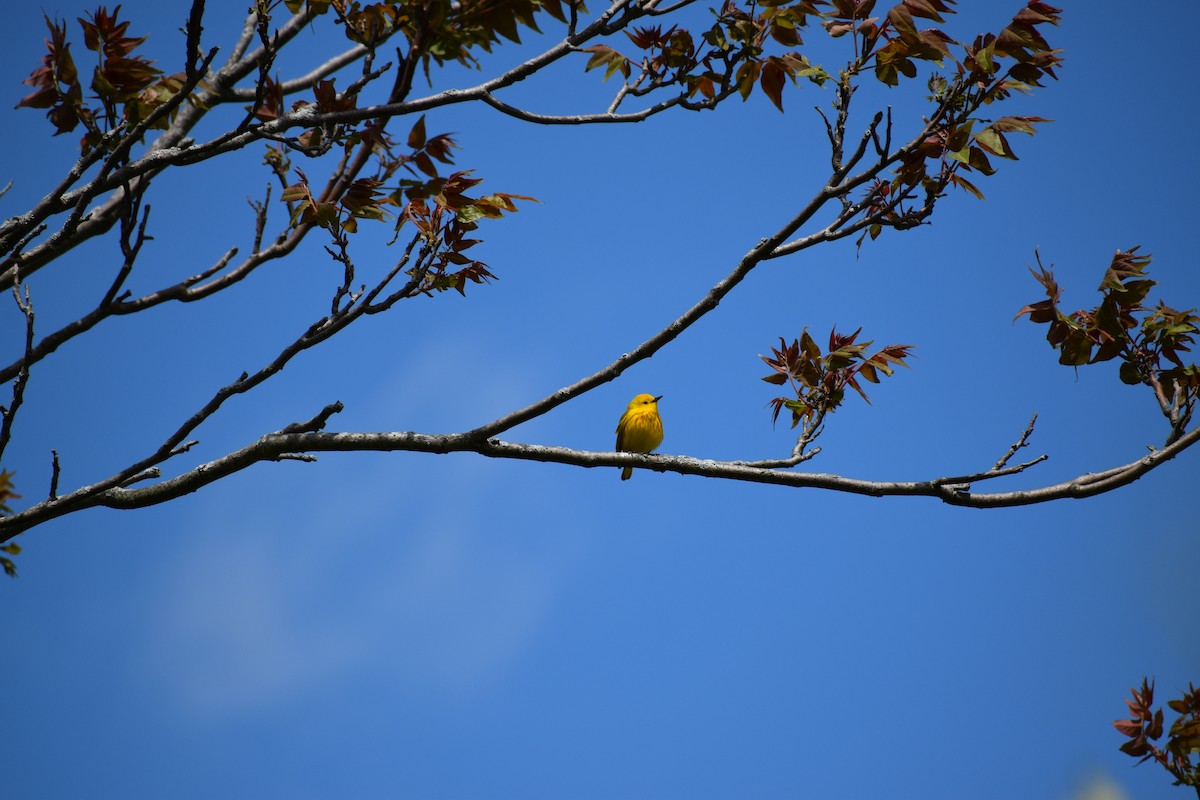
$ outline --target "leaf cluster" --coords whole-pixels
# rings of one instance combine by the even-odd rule
[[[390,169],[404,168],[417,178],[403,180],[389,193],[388,202],[400,208],[395,229],[397,234],[410,221],[435,254],[430,265],[415,268],[408,273],[413,277],[419,277],[418,290],[426,294],[453,289],[464,295],[468,283],[480,284],[495,278],[485,263],[465,256],[462,252],[482,241],[466,235],[478,228],[481,219],[499,219],[506,213],[518,212],[515,200],[536,201],[533,197],[506,193],[497,193],[475,197],[466,193],[483,179],[471,177],[471,171],[457,171],[444,178],[439,176],[433,160],[452,165],[451,149],[458,146],[448,133],[427,137],[423,115],[410,131],[407,141],[411,153],[394,164]]]
[[[322,201],[312,194],[307,177],[303,171],[296,168],[297,180],[282,191],[281,200],[290,205],[292,225],[316,225],[336,233],[338,228],[349,233],[358,232],[357,219],[383,220],[387,214],[384,205],[390,203],[389,198],[378,190],[379,182],[369,178],[359,178],[350,183],[336,201]]]
[[[1006,97],[1013,90],[1027,91],[1031,86],[1040,86],[1043,76],[1055,77],[1053,70],[1060,62],[1058,51],[1051,48],[1036,26],[1059,23],[1061,10],[1038,0],[1032,0],[997,34],[982,34],[970,44],[961,44],[966,54],[962,59],[955,58],[950,47],[957,42],[938,28],[918,29],[916,19],[944,22],[944,15],[953,13],[954,0],[904,0],[887,10],[882,17],[871,17],[876,0],[834,0],[835,13],[826,15],[825,27],[831,35],[838,36],[855,31],[863,62],[873,64],[876,79],[887,85],[896,86],[901,78],[917,77],[917,60],[942,64],[945,58],[954,61],[956,74],[969,76],[987,95],[987,102]],[[1015,63],[1002,73],[999,58],[1011,58]],[[1002,82],[992,83],[996,76],[1002,76]]]
[[[285,0],[285,5],[294,14],[306,7],[315,15],[333,12],[349,40],[373,49],[384,42],[398,31],[403,33],[412,51],[419,54],[427,79],[431,62],[440,67],[450,61],[466,66],[481,66],[472,51],[478,49],[488,53],[505,39],[519,44],[521,26],[540,34],[536,19],[538,13],[544,11],[562,23],[566,21],[563,0],[395,0],[364,4],[355,0]],[[575,2],[574,7],[584,11],[582,2]]]
[[[1188,423],[1200,392],[1200,368],[1194,363],[1185,363],[1182,356],[1190,351],[1200,327],[1200,319],[1194,308],[1180,312],[1161,301],[1152,308],[1142,304],[1157,282],[1146,276],[1152,256],[1139,254],[1136,247],[1115,253],[1098,289],[1102,298],[1097,306],[1066,313],[1059,307],[1062,291],[1051,269],[1042,265],[1039,254],[1037,271],[1030,271],[1045,290],[1046,299],[1024,306],[1017,314],[1017,318],[1027,314],[1031,322],[1048,325],[1046,340],[1059,352],[1059,363],[1074,367],[1117,359],[1121,362],[1118,374],[1122,382],[1131,385],[1143,384],[1152,388],[1172,424],[1173,436],[1177,436]]]
[[[467,191],[483,181],[464,171],[426,182],[423,186],[406,190],[410,198],[401,211],[396,230],[410,221],[435,253],[429,267],[421,266],[409,271],[408,275],[419,279],[418,290],[426,294],[454,289],[464,296],[467,283],[483,283],[495,278],[485,263],[463,255],[463,251],[479,243],[479,239],[469,238],[467,234],[477,229],[479,220],[487,218],[496,219],[504,214],[518,211],[515,200],[535,200],[528,196],[498,193],[477,197],[468,196]]]
[[[1039,30],[1039,25],[1060,23],[1061,10],[1036,0],[1031,0],[998,34],[982,34],[970,43],[963,43],[964,58],[954,59],[953,82],[935,74],[930,83],[931,99],[945,103],[952,111],[967,107],[986,106],[1008,98],[1013,91],[1027,93],[1042,85],[1045,78],[1056,78],[1055,68],[1061,64],[1061,51],[1051,47]],[[1005,134],[1015,132],[1034,135],[1035,124],[1050,121],[1036,116],[1006,116],[992,121],[970,117],[956,121],[935,138],[922,144],[921,154],[927,157],[949,157],[963,165],[987,175],[995,173],[988,156],[1018,160]],[[911,33],[903,33],[891,41],[889,47],[899,44],[916,49]],[[934,58],[930,50],[917,50],[927,58]],[[889,11],[889,21],[898,19]],[[895,22],[903,32],[907,26]],[[1006,67],[1003,59],[1013,62]],[[925,0],[912,0],[918,5]]]
[[[792,412],[791,428],[803,421],[812,422],[835,410],[843,403],[847,385],[870,404],[861,381],[878,384],[881,376],[891,376],[894,371],[893,365],[908,366],[905,362],[914,345],[889,345],[868,356],[867,352],[873,341],[857,342],[860,328],[849,335],[839,334],[835,329],[831,331],[825,353],[805,329],[800,337],[789,344],[781,337],[779,347],[772,347],[772,356],[759,356],[774,371],[761,379],[775,385],[790,384],[795,397],[777,397],[770,401],[775,422],[784,407]]]
[[[535,198],[503,192],[473,197],[466,192],[483,181],[467,171],[457,171],[445,177],[440,176],[435,162],[453,165],[452,150],[458,146],[450,134],[427,135],[424,115],[412,127],[407,138],[408,153],[398,155],[392,152],[392,143],[381,131],[367,129],[376,140],[374,151],[380,162],[378,177],[356,179],[331,201],[315,197],[302,170],[296,169],[297,180],[284,189],[280,199],[290,205],[292,226],[312,224],[329,230],[337,243],[345,244],[344,235],[358,233],[358,220],[382,221],[391,218],[388,208],[396,209],[396,235],[406,223],[412,223],[432,254],[432,259],[414,267],[407,273],[418,280],[417,289],[426,294],[453,289],[464,295],[468,283],[485,283],[496,277],[483,262],[466,257],[462,252],[482,241],[468,236],[483,218],[495,219],[518,210],[515,201]],[[384,182],[402,170],[411,176],[388,186]]]
[[[1040,24],[1058,24],[1060,10],[1037,0],[1030,1],[999,34],[982,34],[971,44],[961,44],[938,28],[918,28],[920,18],[940,23],[953,11],[954,0],[903,0],[875,17],[876,0],[776,0],[742,5],[728,0],[715,13],[715,24],[698,36],[681,27],[646,26],[624,32],[640,55],[627,55],[605,43],[582,48],[590,54],[585,70],[603,68],[605,80],[620,74],[632,95],[643,95],[666,86],[677,85],[687,99],[699,96],[711,103],[736,92],[746,100],[757,86],[781,112],[784,86],[804,78],[821,85],[831,74],[798,51],[769,52],[770,44],[792,49],[803,44],[801,33],[815,19],[833,38],[854,34],[856,58],[846,70],[848,75],[870,70],[881,83],[895,87],[901,79],[916,78],[920,61],[941,65],[947,60],[953,61],[957,87],[966,87],[974,104],[1002,99],[1014,90],[1028,91],[1046,76],[1053,77],[1060,58],[1037,29]],[[1011,148],[999,144],[1004,128],[998,127],[985,134],[981,146],[992,145],[994,154],[1011,157]],[[970,104],[966,96],[955,96],[951,103],[963,108]],[[952,84],[943,77],[938,78],[943,91]],[[955,44],[964,51],[959,58],[951,53]],[[962,163],[967,163],[972,150],[966,150]],[[975,155],[976,165],[987,161]]]
[[[783,110],[782,91],[789,80],[796,85],[801,77],[819,85],[830,77],[822,68],[810,64],[805,56],[795,51],[775,54],[766,52],[768,41],[791,48],[802,44],[800,31],[809,24],[809,18],[820,15],[821,0],[804,0],[789,3],[784,0],[769,0],[744,7],[730,1],[711,11],[716,19],[711,27],[696,37],[683,27],[643,26],[624,31],[631,44],[641,52],[636,56],[626,56],[605,43],[582,48],[590,54],[585,70],[604,67],[606,80],[619,73],[627,82],[631,95],[644,95],[662,87],[677,85],[685,98],[701,98],[711,104],[737,92],[745,101],[757,85],[779,110]]]
[[[1008,135],[1015,132],[1033,135],[1038,124],[1050,121],[1038,116],[1004,116],[991,120],[978,115],[979,109],[1009,97],[1013,91],[1027,92],[1056,76],[1054,70],[1061,63],[1060,51],[1050,48],[1037,26],[1059,23],[1060,10],[1032,0],[997,34],[980,34],[971,43],[957,42],[938,28],[918,28],[919,18],[939,22],[952,12],[953,0],[903,0],[878,17],[870,16],[875,6],[874,0],[836,0],[833,12],[826,12],[824,26],[833,37],[854,33],[858,59],[842,74],[841,85],[848,87],[851,76],[871,67],[876,79],[888,86],[917,77],[920,61],[945,69],[928,76],[929,100],[936,104],[936,123],[916,146],[902,153],[888,180],[876,179],[867,184],[859,204],[869,212],[872,221],[857,241],[877,238],[885,228],[907,229],[922,223],[948,188],[958,188],[982,199],[984,194],[966,175],[975,171],[985,176],[994,174],[993,158],[1018,160]],[[850,88],[842,88],[841,107],[849,100]]]
[[[1167,733],[1167,742],[1161,750],[1155,743],[1164,735],[1163,709],[1154,709],[1154,683],[1144,678],[1141,688],[1131,688],[1132,699],[1125,700],[1131,715],[1129,719],[1116,720],[1112,723],[1118,732],[1129,738],[1119,749],[1133,757],[1140,757],[1139,764],[1149,760],[1157,762],[1175,778],[1174,785],[1194,786],[1200,795],[1200,761],[1193,763],[1192,756],[1200,753],[1200,690],[1189,684],[1188,691],[1183,693],[1181,698],[1168,701],[1168,707],[1179,715]]]
[[[121,127],[128,128],[144,120],[178,93],[184,84],[183,73],[165,76],[148,60],[133,53],[147,38],[127,36],[129,21],[119,21],[120,5],[111,12],[102,6],[85,18],[77,19],[84,33],[84,46],[98,56],[89,86],[92,93],[87,99],[67,38],[66,22],[44,17],[51,36],[46,41],[47,51],[40,66],[23,82],[36,90],[20,100],[16,107],[43,108],[54,127],[56,135],[69,132],[82,124],[86,131],[80,146],[85,153],[102,143],[106,134]],[[150,127],[165,129],[169,124],[171,115],[165,115]]]

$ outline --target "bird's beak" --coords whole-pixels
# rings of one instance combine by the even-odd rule
[[[661,395],[654,398],[656,403],[661,400],[663,396],[662,397]]]

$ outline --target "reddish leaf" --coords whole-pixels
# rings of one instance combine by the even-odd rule
[[[1139,736],[1142,730],[1140,722],[1136,720],[1118,720],[1111,723],[1121,734],[1131,738]]]
[[[786,74],[784,70],[776,60],[768,59],[761,67],[760,85],[763,91],[779,111],[783,112],[782,99],[782,93],[786,79]]]

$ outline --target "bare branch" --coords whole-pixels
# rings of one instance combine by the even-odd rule
[[[120,236],[120,248],[124,257],[124,261],[114,281],[100,303],[101,308],[112,305],[118,298],[118,294],[123,286],[146,239],[145,231],[150,211],[150,205],[142,207],[141,222],[137,221],[138,210],[141,205],[144,184],[136,189],[126,189],[123,195],[120,216],[121,227]]]
[[[289,453],[281,453],[273,459],[277,461],[289,460],[293,460],[310,463],[317,461],[317,457],[311,454]]]
[[[50,486],[48,495],[48,499],[52,501],[57,499],[58,495],[58,486],[61,470],[59,459],[59,455],[57,450],[52,449],[52,469]]]
[[[248,14],[246,20],[243,25],[243,30],[231,53],[231,63],[242,61],[246,51],[253,40],[256,26],[257,18],[252,8]]]
[[[918,134],[906,144],[853,177],[844,178],[844,170],[835,166],[830,180],[790,221],[769,237],[762,240],[741,259],[732,272],[714,286],[705,297],[657,333],[632,350],[596,372],[530,405],[476,428],[470,435],[491,437],[545,413],[575,397],[616,378],[632,365],[648,358],[712,310],[762,261],[788,255],[824,242],[834,241],[856,233],[874,222],[874,217],[847,225],[850,220],[864,208],[867,201],[847,206],[829,225],[803,238],[792,241],[786,241],[809,221],[831,199],[844,197],[847,193],[871,180],[917,147],[940,122],[947,106],[943,103]],[[902,193],[894,197],[889,208],[893,208],[907,197]],[[864,137],[863,149],[869,137]]]
[[[269,37],[273,48],[277,49],[285,45],[304,30],[313,19],[315,13],[310,10],[310,4],[305,3],[303,8],[277,29],[274,35]],[[257,68],[261,61],[271,57],[270,48],[260,47],[244,57],[235,51],[235,57],[230,64],[230,74],[239,73],[238,78],[244,77]],[[243,31],[243,39],[239,40],[238,46],[244,50],[253,39],[256,32],[257,22],[256,14],[251,12],[246,23],[247,27]]]
[[[824,429],[824,420],[828,411],[821,409],[810,418],[806,419],[803,424],[790,458],[784,459],[753,461],[736,461],[731,463],[765,469],[775,469],[790,468],[813,458],[821,452],[821,448],[817,447],[810,450],[806,450],[821,434]]]
[[[652,0],[643,5],[643,8],[652,16],[668,15],[680,9],[693,4],[696,0],[681,0],[664,8],[658,8],[659,0]]]
[[[295,231],[288,237],[268,248],[254,251],[242,264],[217,278],[212,277],[225,269],[238,251],[234,247],[212,266],[173,285],[135,299],[116,297],[114,289],[119,288],[132,263],[127,261],[105,300],[87,315],[46,336],[19,360],[0,370],[0,381],[9,380],[23,368],[42,360],[68,341],[90,329],[110,316],[131,314],[153,307],[167,301],[193,302],[236,284],[264,263],[288,255],[301,241],[307,229]]]
[[[280,90],[285,97],[311,88],[334,73],[362,58],[368,53],[368,49],[359,43],[349,49],[329,59],[305,75],[280,83]],[[222,95],[223,100],[242,102],[253,101],[256,96],[256,88],[243,88],[229,87]],[[391,65],[386,65],[377,71],[379,75],[388,69]]]
[[[268,183],[266,189],[265,198],[260,202],[247,197],[247,201],[255,213],[255,229],[251,253],[255,254],[260,252],[267,219],[272,190],[272,185]]]
[[[33,348],[34,328],[34,312],[29,287],[25,285],[24,300],[21,296],[20,285],[14,284],[11,291],[17,306],[25,320],[24,364],[17,374],[12,387],[12,398],[8,407],[0,406],[0,456],[4,453],[10,440],[13,422],[24,398],[24,390],[29,378],[29,354]]]
[[[639,122],[673,107],[681,105],[685,98],[682,94],[635,112],[614,113],[615,101],[608,113],[568,115],[545,115],[532,112],[512,106],[499,100],[490,93],[484,93],[480,98],[484,103],[509,116],[532,123],[551,125],[572,125]]]
[[[1012,444],[1008,450],[995,464],[992,469],[993,472],[1003,469],[1011,458],[1021,449],[1028,446],[1028,440],[1033,432],[1038,417],[1037,413],[1034,413],[1025,429],[1018,439]]]
[[[161,469],[157,467],[151,467],[136,473],[122,481],[119,485],[120,488],[126,488],[134,484],[149,480],[154,480],[161,477]]]
[[[282,434],[322,431],[331,416],[342,411],[344,407],[340,401],[336,401],[327,405],[316,415],[307,421],[291,424],[280,430]]]
[[[195,78],[202,68],[197,66],[202,58],[200,47],[200,39],[203,29],[202,21],[205,8],[205,0],[193,0],[188,19],[185,26],[186,36],[185,65],[186,75],[189,80]]]
[[[764,460],[754,461],[734,461],[729,463],[742,466],[748,466],[761,469],[780,469],[789,468],[812,459],[821,452],[821,447],[816,447],[811,450],[802,451],[787,459]]]
[[[103,506],[126,509],[145,507],[175,499],[262,461],[271,461],[319,452],[392,451],[432,453],[473,452],[490,457],[540,461],[587,467],[624,467],[801,488],[822,489],[876,497],[899,496],[936,498],[951,505],[979,508],[995,508],[1036,504],[1061,499],[1090,497],[1133,482],[1200,441],[1200,427],[1172,443],[1133,462],[1096,474],[1086,474],[1058,483],[1034,489],[991,493],[972,493],[959,486],[964,479],[975,480],[1018,472],[1028,464],[970,476],[914,481],[870,481],[828,474],[796,472],[686,457],[619,452],[596,452],[479,438],[473,433],[434,435],[411,432],[375,433],[280,432],[266,435],[246,447],[154,485],[134,490],[118,487],[147,474],[141,471],[88,497],[85,506],[71,506],[71,496],[43,502],[0,521],[0,540],[9,538],[33,526],[83,507]]]

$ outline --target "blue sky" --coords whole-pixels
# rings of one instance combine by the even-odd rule
[[[1127,687],[1156,675],[1162,702],[1200,676],[1200,640],[1192,634],[1199,524],[1191,502],[1200,455],[1192,451],[1127,488],[1095,499],[981,513],[926,500],[874,499],[642,472],[621,483],[615,471],[422,454],[326,454],[316,464],[264,464],[166,506],[131,512],[100,510],[57,520],[22,538],[21,579],[0,584],[6,700],[0,735],[4,782],[12,797],[817,798],[1070,798],[1099,781],[1126,798],[1184,797],[1161,771],[1123,756],[1110,722],[1123,714]],[[1087,306],[1114,249],[1144,246],[1161,296],[1178,308],[1200,305],[1189,212],[1200,163],[1187,135],[1194,125],[1187,26],[1168,24],[1174,4],[1144,4],[1139,15],[1112,1],[1066,5],[1064,24],[1047,35],[1068,57],[1060,80],[1010,109],[1056,119],[1032,139],[1013,137],[1020,159],[979,183],[988,199],[950,196],[928,226],[863,246],[842,243],[766,264],[689,333],[610,384],[506,435],[509,440],[609,450],[619,412],[635,393],[664,394],[665,453],[725,459],[781,458],[794,441],[785,425],[771,426],[760,354],[782,337],[859,327],[879,343],[916,343],[918,358],[872,393],[873,407],[852,398],[830,422],[811,470],[877,479],[917,479],[988,468],[1038,412],[1031,452],[1051,459],[999,488],[1040,485],[1131,461],[1167,432],[1147,391],[1119,384],[1112,363],[1075,371],[1058,366],[1040,328],[1011,318],[1042,293],[1025,269],[1037,246],[1066,288],[1065,306]],[[483,227],[479,252],[501,279],[468,294],[414,302],[355,326],[206,423],[187,465],[206,461],[341,399],[331,430],[463,431],[590,374],[685,310],[817,189],[828,165],[816,106],[831,96],[808,85],[786,94],[784,116],[760,96],[709,114],[667,114],[637,126],[534,128],[483,108],[453,107],[428,115],[429,132],[457,131],[460,167],[476,169],[488,189],[537,196],[515,216]],[[163,439],[220,385],[257,368],[325,311],[338,274],[313,236],[301,251],[212,301],[111,321],[59,351],[34,373],[5,463],[28,500],[46,491],[50,447],[62,455],[64,488],[97,480]],[[210,169],[163,176],[152,195],[151,234],[130,286],[147,291],[203,269],[253,232],[246,199],[269,181],[255,149]],[[54,138],[39,112],[12,110],[3,216],[19,213],[53,186],[72,158],[75,135]],[[41,330],[75,319],[98,300],[120,260],[114,242],[90,243],[30,281]],[[510,100],[550,114],[599,110],[611,90],[580,62],[518,87]],[[11,12],[0,64],[14,105],[42,52],[42,7]],[[161,66],[175,64],[186,3],[125,2],[121,9]],[[1004,25],[1019,3],[970,4],[945,27],[962,38]],[[862,90],[858,119],[891,102],[899,126],[915,125],[919,91]],[[395,257],[382,231],[355,242],[363,268],[385,269]],[[241,21],[213,8],[205,35],[228,50]],[[9,360],[21,329],[15,307],[0,303]],[[467,86],[482,76],[454,70],[438,86]],[[501,47],[482,75],[528,51]],[[85,8],[58,3],[43,10],[74,20]],[[821,44],[831,69],[846,57]],[[313,52],[338,45],[313,34]]]

